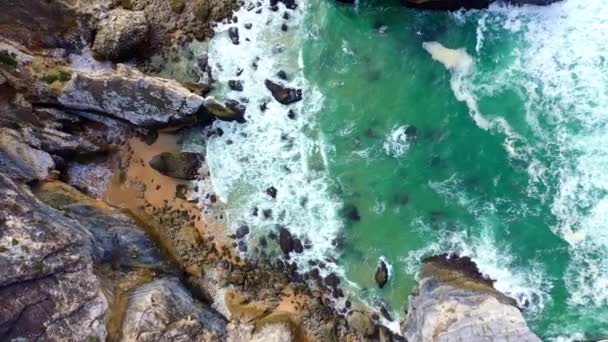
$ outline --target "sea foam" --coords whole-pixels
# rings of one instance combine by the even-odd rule
[[[210,135],[206,142],[207,157],[213,186],[222,201],[227,203],[228,226],[234,230],[243,225],[248,225],[252,231],[248,236],[251,251],[260,237],[285,227],[307,247],[302,254],[292,253],[292,260],[296,262],[301,272],[309,268],[308,261],[323,259],[329,267],[320,273],[328,272],[337,253],[332,243],[342,224],[337,214],[341,202],[331,197],[328,186],[323,138],[313,119],[323,104],[323,97],[303,76],[301,51],[306,35],[301,25],[307,4],[299,0],[296,10],[288,10],[280,1],[276,12],[272,10],[269,1],[252,1],[244,4],[235,14],[239,21],[219,25],[209,47],[212,72],[219,84],[218,95],[240,101],[247,105],[245,124],[217,121],[203,135]],[[288,106],[278,103],[264,85],[265,78],[303,90],[303,100]],[[238,45],[231,43],[228,30],[237,26],[240,35]],[[242,92],[230,90],[227,86],[229,80],[240,80],[244,88]],[[273,187],[277,190],[275,199],[266,194],[266,189]],[[277,75],[279,70],[285,71],[288,80],[281,80]],[[284,19],[281,13],[288,13],[289,19]],[[288,25],[287,31],[282,30],[282,24]],[[219,130],[222,134],[210,134]]]

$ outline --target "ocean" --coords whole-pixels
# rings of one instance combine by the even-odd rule
[[[608,335],[608,27],[608,0],[567,0],[546,7],[493,5],[487,10],[447,13],[410,10],[390,1],[362,1],[350,6],[327,0],[301,0],[293,11],[280,2],[275,12],[266,0],[258,7],[248,1],[236,14],[239,22],[220,24],[209,46],[212,74],[218,82],[217,96],[247,103],[246,124],[218,121],[190,139],[190,147],[206,152],[213,186],[226,206],[229,228],[249,225],[248,255],[255,257],[280,255],[275,242],[264,248],[259,239],[284,227],[303,242],[304,252],[290,256],[301,272],[324,263],[321,273],[335,272],[342,276],[348,295],[372,306],[387,305],[395,316],[402,317],[422,259],[436,253],[455,253],[470,256],[486,276],[495,280],[495,288],[516,299],[534,332],[544,340],[595,339]],[[276,102],[264,85],[265,78],[303,90],[303,100],[289,106]],[[376,286],[373,275],[380,259],[389,264],[390,280],[382,290]],[[231,43],[228,28],[239,27],[239,45]],[[241,80],[244,91],[230,90],[229,80]],[[275,187],[275,199],[265,190]]]

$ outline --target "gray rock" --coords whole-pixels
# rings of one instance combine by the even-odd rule
[[[439,341],[468,341],[472,342],[491,341],[525,341],[540,342],[539,338],[530,331],[520,311],[514,304],[514,300],[495,290],[490,281],[481,277],[474,264],[468,258],[448,257],[444,255],[429,259],[423,265],[418,291],[410,296],[404,334],[408,341],[414,342]]]
[[[254,333],[249,341],[252,342],[286,342],[295,341],[294,335],[289,325],[284,323],[274,323],[265,325],[260,329]]]
[[[109,60],[115,62],[120,62],[128,60],[134,56],[138,50],[147,40],[149,28],[147,20],[143,11],[130,11],[122,9],[114,9],[107,14],[107,17],[99,22],[98,29],[92,49],[94,53],[95,58],[103,60]]]
[[[226,320],[220,315],[206,306],[194,300],[189,292],[174,278],[162,278],[137,288],[131,293],[122,327],[123,340],[130,341],[217,341],[225,339],[226,333]]]
[[[347,320],[348,324],[358,332],[365,337],[370,336],[374,333],[375,329],[374,325],[370,318],[366,313],[359,311],[353,311],[348,315]]]
[[[0,268],[2,272],[0,279],[0,297],[2,301],[0,308],[0,340],[7,341],[22,339],[27,340],[66,341],[105,340],[107,333],[105,323],[105,315],[108,308],[108,303],[93,268],[93,261],[90,255],[94,239],[79,223],[64,216],[59,212],[45,205],[35,198],[27,187],[18,185],[5,175],[0,174],[0,232]]]
[[[383,288],[386,284],[387,283],[389,274],[388,273],[388,269],[386,263],[382,260],[380,260],[375,274],[375,280],[379,288]]]
[[[21,133],[15,130],[7,128],[0,128],[0,172],[4,173],[13,179],[22,181],[43,180],[47,178],[49,170],[53,169],[55,166],[53,159],[48,153],[34,148],[25,143],[25,139]]]
[[[158,172],[169,177],[187,180],[194,180],[198,174],[198,171],[201,166],[202,156],[196,153],[184,152],[173,153],[171,152],[164,152],[155,156],[149,161],[149,165]]]
[[[131,123],[138,126],[153,128],[165,127],[171,125],[191,124],[200,121],[210,120],[211,116],[203,107],[205,99],[191,92],[176,81],[155,77],[147,76],[133,68],[119,64],[116,70],[91,72],[74,72],[72,79],[66,84],[58,98],[58,102],[69,109],[91,112],[111,116]]]

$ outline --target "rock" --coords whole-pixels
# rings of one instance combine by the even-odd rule
[[[232,43],[236,45],[240,44],[239,43],[239,35],[238,28],[236,27],[230,27],[228,31],[229,36]]]
[[[274,98],[279,102],[286,105],[302,100],[302,90],[300,89],[289,88],[273,82],[267,79],[265,81],[265,85],[271,92]]]
[[[373,323],[368,315],[363,312],[359,311],[351,311],[348,316],[347,319],[348,324],[366,338],[374,334],[375,328]]]
[[[279,70],[277,73],[277,77],[282,80],[285,80],[285,82],[288,78],[286,72],[282,70]]]
[[[382,260],[380,260],[375,274],[375,280],[378,285],[379,288],[383,288],[386,284],[387,283],[389,274],[388,273],[388,269],[386,263]]]
[[[303,245],[300,239],[293,239],[293,248],[295,252],[299,254],[303,253],[304,249]]]
[[[279,245],[284,254],[288,254],[293,251],[294,247],[292,236],[290,232],[286,229],[282,227],[281,227],[279,231]]]
[[[335,289],[340,283],[340,280],[338,276],[334,273],[330,273],[329,275],[324,278],[325,285],[329,287],[331,287]]]
[[[107,17],[100,21],[92,48],[95,59],[105,60],[109,60],[113,62],[121,62],[131,59],[145,43],[147,40],[149,28],[147,20],[143,11],[130,11],[122,9],[114,9],[108,13]]]
[[[246,225],[242,225],[244,226],[239,227],[236,232],[236,236],[239,240],[240,239],[246,236],[250,231],[248,226]]]
[[[243,85],[242,81],[238,80],[229,80],[228,83],[230,89],[236,91],[243,91]]]
[[[276,198],[278,190],[273,186],[270,187],[266,189],[266,194],[273,198]]]
[[[36,199],[27,187],[18,185],[4,175],[0,173],[0,222],[2,222],[2,234],[0,238],[0,268],[2,272],[0,279],[0,297],[2,301],[0,308],[0,340],[6,341],[29,340],[63,341],[72,340],[85,341],[93,339],[103,341],[107,336],[105,317],[108,307],[108,301],[101,286],[100,280],[96,275],[91,254],[94,244],[93,236],[77,221],[70,219]]]
[[[235,100],[227,100],[225,105],[216,100],[212,97],[205,98],[205,105],[206,109],[219,119],[225,121],[230,121],[245,122],[244,115],[245,115],[246,107],[237,101]]]
[[[491,281],[482,277],[475,265],[470,259],[453,256],[442,255],[424,260],[417,292],[410,295],[404,332],[407,341],[418,342],[433,340],[438,341],[469,341],[474,342],[489,341],[541,341],[528,328],[521,312],[515,305],[515,301],[494,289]]]
[[[0,171],[13,179],[22,181],[43,180],[47,178],[49,171],[56,166],[50,154],[32,147],[25,143],[26,140],[20,132],[7,128],[0,128]]]
[[[281,30],[284,32],[288,31],[288,27],[287,24],[283,23],[281,26]]]
[[[201,161],[202,157],[198,153],[182,152],[173,153],[171,152],[164,152],[155,156],[149,161],[149,165],[158,172],[169,177],[187,180],[193,180],[197,177],[199,168],[201,167]]]
[[[355,205],[351,204],[347,204],[343,209],[343,214],[348,220],[353,221],[360,221],[361,219],[358,209]]]
[[[290,109],[287,115],[289,119],[290,119],[294,120],[296,116],[295,112],[294,111]]]
[[[95,154],[103,151],[103,149],[86,138],[47,127],[38,128],[36,127],[24,127],[21,131],[28,144],[43,151],[65,157],[84,156]]]
[[[252,23],[247,23],[243,26],[247,29],[251,29],[252,27]]]
[[[206,306],[196,301],[192,296],[180,283],[176,278],[161,278],[135,289],[130,295],[122,327],[122,338],[129,341],[213,341],[224,340],[226,335],[226,320],[220,315]]]
[[[69,109],[74,110],[97,113],[114,117],[142,127],[159,128],[174,125],[192,124],[197,122],[211,120],[210,116],[203,108],[213,102],[212,98],[204,98],[191,92],[176,81],[155,77],[147,76],[133,68],[120,64],[116,70],[91,72],[74,72],[72,78],[61,91],[57,99],[59,103]]]
[[[354,4],[355,2],[355,0],[336,0],[337,2],[347,4]]]
[[[294,334],[290,326],[286,323],[273,323],[264,325],[260,330],[255,332],[249,342],[287,342],[296,341]]]
[[[290,9],[294,10],[293,9],[297,8],[297,5],[295,0],[271,0],[270,2],[270,6],[273,7],[277,6],[278,2],[282,2],[285,6],[286,8]]]
[[[415,140],[417,137],[417,129],[415,126],[411,125],[409,125],[405,130],[406,139],[409,140]]]

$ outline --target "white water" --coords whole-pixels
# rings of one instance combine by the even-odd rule
[[[341,222],[337,216],[339,201],[331,198],[327,188],[328,183],[325,167],[326,163],[321,144],[322,138],[315,126],[313,118],[323,101],[322,96],[306,82],[302,74],[301,52],[304,36],[301,26],[305,3],[300,1],[297,10],[287,10],[281,2],[277,12],[270,11],[268,1],[261,1],[262,5],[247,11],[251,4],[247,3],[235,13],[239,23],[222,24],[216,28],[217,35],[211,42],[209,48],[210,61],[217,61],[212,67],[213,74],[220,85],[227,85],[229,80],[242,80],[244,87],[243,93],[220,88],[220,96],[248,101],[245,124],[216,121],[210,130],[222,129],[223,136],[214,135],[207,141],[207,154],[213,185],[223,202],[228,203],[227,215],[230,228],[235,229],[244,224],[251,228],[250,241],[257,241],[257,237],[266,235],[281,225],[304,242],[309,241],[312,247],[299,254],[292,253],[292,260],[297,261],[300,271],[309,267],[307,261],[337,256],[332,242],[341,228]],[[278,103],[264,85],[265,79],[286,83],[291,87],[303,89],[303,100],[288,106]],[[238,26],[241,44],[235,46],[229,39],[228,28]],[[277,190],[276,200],[265,194],[265,190],[273,185]],[[276,75],[279,70],[284,70],[288,76],[288,82],[280,80]],[[272,210],[271,218],[264,218],[263,210]],[[295,114],[295,119],[290,119],[287,112],[291,109]],[[288,25],[287,33],[280,30],[283,23]],[[283,12],[289,13],[289,21],[282,18]],[[251,215],[255,207],[259,209],[257,216]],[[267,102],[267,108],[264,112],[259,107]],[[245,24],[252,24],[251,29],[246,29]],[[242,75],[236,75],[241,68]]]

